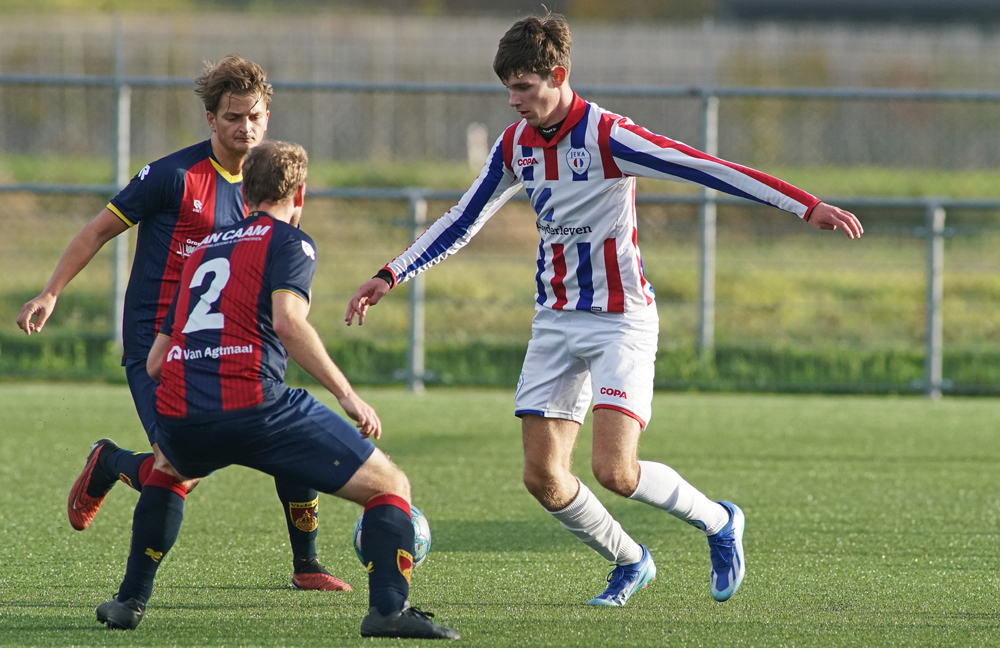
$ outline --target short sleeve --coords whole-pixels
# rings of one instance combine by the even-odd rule
[[[308,302],[312,280],[315,272],[317,254],[312,239],[304,233],[298,230],[294,230],[289,237],[280,243],[272,259],[272,267],[270,275],[270,284],[272,293],[283,290],[293,292]]]
[[[177,168],[162,159],[147,165],[134,176],[127,186],[118,193],[108,204],[108,208],[128,225],[133,226],[145,218],[162,212],[169,206],[177,183]],[[179,198],[172,201],[179,205]]]

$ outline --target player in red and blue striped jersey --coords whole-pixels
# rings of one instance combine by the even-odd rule
[[[115,629],[134,629],[141,622],[157,570],[178,536],[189,477],[202,477],[232,464],[244,465],[283,479],[295,480],[366,507],[362,522],[365,541],[362,555],[368,569],[370,611],[361,624],[361,635],[459,639],[459,634],[434,622],[407,602],[413,566],[414,534],[410,513],[410,490],[407,478],[367,437],[380,438],[382,426],[376,412],[358,396],[327,354],[317,333],[306,320],[317,253],[310,238],[297,228],[304,204],[307,158],[302,146],[268,141],[251,152],[245,164],[246,200],[253,211],[246,220],[205,237],[185,262],[177,291],[146,363],[150,377],[161,382],[156,394],[159,445],[170,463],[155,470],[137,505],[127,570],[116,598],[97,607],[97,619]],[[334,395],[358,429],[301,389],[289,389],[283,379],[289,355]]]
[[[645,277],[639,245],[634,194],[636,176],[691,182],[785,210],[821,229],[842,229],[851,239],[862,235],[861,222],[854,216],[774,177],[706,154],[646,130],[576,95],[569,86],[571,35],[563,17],[552,14],[520,20],[501,39],[493,68],[509,91],[510,104],[522,117],[499,137],[479,177],[463,198],[410,246],[358,289],[344,315],[348,326],[394,287],[457,252],[521,186],[536,212],[535,224],[540,236],[537,257],[535,315],[532,334],[515,397],[515,414],[521,418],[525,463],[523,480],[530,493],[568,530],[615,565],[604,592],[587,602],[592,605],[620,606],[655,577],[655,566],[648,550],[628,536],[588,488],[571,473],[571,454],[589,405],[594,401],[592,470],[599,483],[611,492],[658,507],[706,532],[711,556],[710,593],[720,602],[733,596],[743,577],[743,512],[730,502],[713,502],[663,463],[638,460],[638,441],[650,419],[658,325],[653,289]]]
[[[229,55],[216,65],[209,65],[196,82],[196,91],[204,103],[212,138],[146,165],[117,196],[69,244],[43,293],[22,307],[17,324],[28,334],[41,331],[64,287],[81,271],[108,240],[137,225],[136,251],[125,299],[123,330],[124,352],[123,363],[135,406],[154,453],[138,453],[120,448],[107,438],[93,444],[83,471],[70,490],[67,508],[72,527],[85,531],[117,479],[140,491],[152,470],[158,452],[151,396],[156,387],[145,371],[145,361],[176,288],[182,263],[206,235],[244,219],[246,213],[241,193],[243,159],[264,137],[269,115],[268,109],[272,90],[261,67],[236,55]],[[318,531],[318,493],[293,482],[278,480],[275,485],[284,510],[293,552],[293,586],[302,589],[349,590],[350,586],[329,574],[318,561],[315,542]]]

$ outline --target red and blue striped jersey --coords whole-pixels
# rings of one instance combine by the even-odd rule
[[[460,202],[429,227],[405,252],[384,267],[401,283],[457,252],[522,185],[536,214],[535,225],[541,237],[537,252],[536,301],[542,306],[558,310],[583,310],[599,312],[632,312],[653,303],[654,291],[645,277],[638,243],[635,201],[635,176],[695,183],[782,209],[803,218],[820,202],[816,197],[766,174],[707,155],[681,143],[658,136],[575,95],[570,112],[555,137],[548,142],[524,120],[510,126],[496,142],[482,172]]]
[[[176,289],[182,265],[200,241],[213,232],[242,220],[246,213],[242,198],[242,177],[229,174],[214,157],[210,139],[186,148],[146,165],[109,204],[108,208],[130,227],[139,224],[132,270],[126,292],[123,328],[124,358],[145,359]]]
[[[290,291],[308,302],[316,261],[316,252],[311,238],[300,230],[261,212],[254,212],[244,221],[209,235],[195,248],[183,266],[177,291],[164,319],[160,334],[170,336],[170,344],[162,366],[161,383],[157,390],[157,412],[166,417],[193,417],[270,404],[282,396],[287,388],[284,381],[288,355],[272,327],[272,295],[279,291]]]

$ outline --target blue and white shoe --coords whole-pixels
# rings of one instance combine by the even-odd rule
[[[708,537],[712,566],[710,580],[711,593],[714,599],[721,602],[727,600],[733,596],[742,583],[745,571],[744,554],[742,540],[745,524],[744,514],[739,507],[729,501],[722,501],[718,503],[726,508],[730,515],[730,520],[717,534]]]
[[[656,567],[651,555],[645,547],[640,545],[643,551],[642,558],[636,563],[628,565],[617,565],[610,573],[608,577],[608,587],[603,593],[587,602],[590,606],[624,606],[634,592],[645,587],[656,578]]]

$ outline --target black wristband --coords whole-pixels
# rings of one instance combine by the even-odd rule
[[[395,283],[394,278],[391,272],[384,268],[379,270],[373,278],[378,278],[383,280],[387,282],[390,288],[393,288]]]

